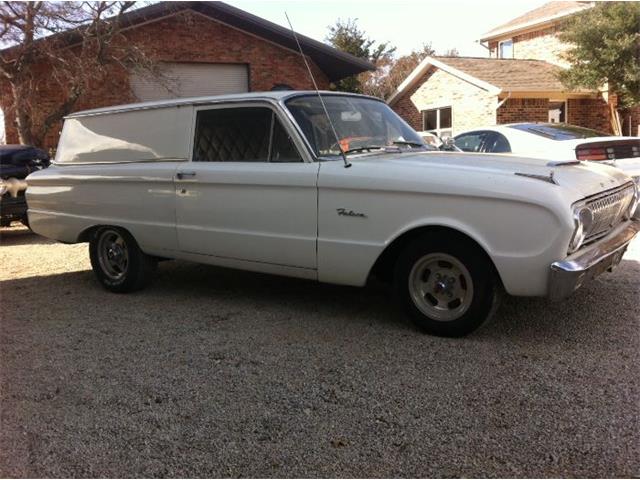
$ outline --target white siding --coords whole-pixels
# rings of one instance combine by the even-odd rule
[[[244,64],[210,64],[188,63],[168,63],[163,66],[164,79],[160,80],[145,77],[135,73],[131,74],[131,83],[132,91],[139,101],[149,101],[173,98],[204,96],[248,92],[248,66]]]

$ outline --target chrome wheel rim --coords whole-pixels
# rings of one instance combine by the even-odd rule
[[[409,275],[409,292],[416,307],[428,317],[438,321],[453,321],[461,317],[470,307],[473,297],[473,285],[470,273],[464,265],[457,259],[450,255],[442,253],[433,253],[420,258],[414,265]]]
[[[100,265],[104,273],[112,280],[120,280],[126,274],[128,265],[128,249],[125,241],[121,234],[114,230],[107,230],[101,233],[98,243],[98,256]]]

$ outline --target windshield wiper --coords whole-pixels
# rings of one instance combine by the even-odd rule
[[[425,145],[426,144],[415,142],[410,141],[406,141],[396,140],[398,141],[393,141],[392,144],[397,145],[404,145],[416,147],[424,147]]]
[[[368,146],[358,147],[347,150],[343,152],[346,154],[359,152],[367,150],[370,151],[375,149],[377,150],[385,148],[382,146],[376,145],[374,146]]]

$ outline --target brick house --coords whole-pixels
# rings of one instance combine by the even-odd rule
[[[390,106],[408,121],[415,129],[453,135],[465,130],[488,125],[519,122],[565,122],[611,133],[611,104],[616,98],[609,98],[606,91],[568,91],[557,79],[557,73],[567,66],[561,55],[569,47],[558,39],[557,34],[562,21],[568,16],[593,6],[593,2],[558,1],[548,3],[489,31],[480,40],[488,49],[490,58],[452,57],[429,57],[422,61],[388,100]],[[626,134],[637,134],[640,117],[640,108],[622,113],[622,131]]]
[[[312,89],[313,85],[290,30],[221,2],[160,2],[125,14],[126,29],[123,33],[127,42],[132,42],[163,66],[171,85],[164,85],[122,69],[113,68],[109,82],[93,85],[78,101],[73,109],[77,110],[164,98],[223,94],[250,91],[266,91],[276,88]],[[298,34],[302,48],[308,60],[319,88],[328,88],[330,83],[351,75],[375,68],[372,64],[305,36]],[[0,107],[4,113],[6,143],[18,143],[13,111],[7,83],[0,80]],[[59,104],[63,98],[57,85],[45,82],[38,86],[36,98],[31,101],[49,107]],[[45,148],[56,147],[60,128],[52,128],[45,140]]]

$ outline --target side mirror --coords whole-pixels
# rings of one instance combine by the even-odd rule
[[[442,145],[441,143],[440,149],[444,151],[458,151],[458,148],[456,147],[455,140],[453,137],[447,137],[442,140]]]

